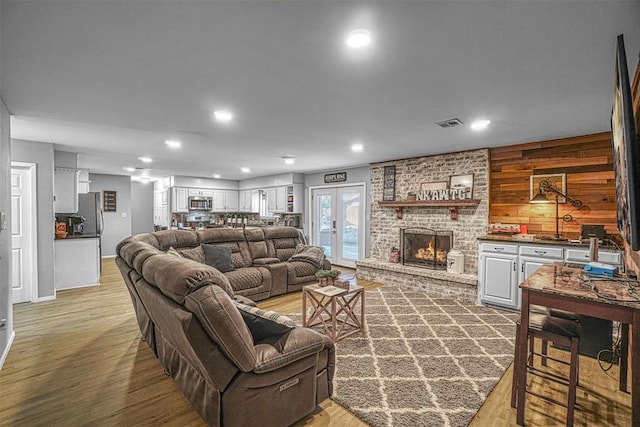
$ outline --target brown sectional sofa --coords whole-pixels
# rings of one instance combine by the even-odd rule
[[[319,403],[331,396],[335,359],[334,346],[328,337],[310,329],[297,327],[266,336],[257,336],[245,320],[235,301],[251,302],[238,294],[257,300],[298,289],[310,280],[311,270],[300,261],[292,262],[287,261],[301,240],[294,227],[279,227],[272,230],[211,229],[202,231],[170,230],[131,236],[118,244],[116,261],[130,294],[143,338],[153,350],[164,368],[166,374],[172,376],[201,417],[211,426],[282,426],[289,425],[314,411]],[[178,251],[196,248],[201,243],[220,245],[231,248],[234,270],[224,274],[211,266],[183,257],[165,253],[171,247]]]

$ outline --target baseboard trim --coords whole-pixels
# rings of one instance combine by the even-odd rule
[[[12,331],[11,335],[9,339],[7,347],[3,353],[1,358],[0,359],[0,372],[2,369],[5,361],[8,356],[10,350],[15,337],[15,331]]]
[[[50,296],[39,298],[36,299],[35,302],[43,302],[47,301],[54,300],[56,299],[56,295],[51,295],[53,296]]]

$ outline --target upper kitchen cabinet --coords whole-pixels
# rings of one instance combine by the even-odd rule
[[[292,185],[273,187],[266,190],[267,196],[267,212],[272,213],[302,213],[302,200],[303,184],[294,184]]]
[[[238,200],[239,198],[238,208],[239,212],[259,212],[258,202],[259,196],[259,190],[242,190],[238,192]]]
[[[54,168],[54,209],[55,213],[76,213],[78,210],[78,169],[62,168]]]
[[[212,212],[237,212],[239,207],[238,196],[238,191],[234,190],[213,190],[213,205]]]
[[[183,188],[173,187],[171,191],[171,212],[176,213],[187,213],[189,209],[188,208],[189,189]]]
[[[79,171],[78,169],[78,193],[80,194],[84,194],[89,193],[90,189],[89,170],[84,169],[80,169]]]

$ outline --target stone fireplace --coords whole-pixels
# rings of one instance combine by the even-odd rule
[[[441,231],[428,228],[416,227],[414,228],[402,228],[400,233],[401,247],[401,259],[403,265],[411,265],[424,268],[435,269],[447,269],[447,255],[453,246],[453,231],[449,230]]]
[[[358,277],[390,285],[404,286],[471,301],[477,298],[478,238],[486,234],[488,225],[488,197],[489,153],[487,148],[460,152],[375,163],[370,165],[370,257],[356,262]],[[429,188],[455,188],[453,177],[473,174],[472,198],[480,201],[478,205],[459,207],[455,219],[446,203],[439,206],[415,205],[410,202],[402,206],[402,215],[398,215],[395,208],[378,204],[385,198],[385,166],[394,166],[395,176],[393,183],[393,200],[400,202],[409,201],[411,195],[417,195]],[[456,249],[464,254],[464,274],[450,273],[446,270],[446,261],[438,260],[438,243],[442,252]],[[429,240],[419,243],[415,239],[423,239],[425,227],[431,228],[437,241],[440,237],[438,230],[448,230],[447,235],[451,237],[450,244],[433,241],[435,258],[423,259],[425,252],[429,254]],[[398,247],[405,259],[397,263],[389,262],[389,254],[393,247]],[[399,237],[402,231],[415,231],[412,242],[403,242]],[[434,268],[422,268],[428,263]],[[420,257],[416,256],[421,248]]]

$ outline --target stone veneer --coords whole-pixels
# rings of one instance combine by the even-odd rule
[[[371,164],[370,169],[370,191],[371,209],[370,232],[370,258],[357,263],[359,277],[371,280],[381,281],[387,284],[400,284],[434,292],[440,290],[442,295],[465,295],[469,293],[477,293],[478,249],[478,238],[485,235],[488,227],[488,182],[489,152],[487,148],[454,153],[398,160]],[[464,274],[457,275],[414,267],[388,263],[389,252],[392,247],[400,247],[400,228],[425,227],[437,230],[453,230],[453,248],[461,251],[465,258]],[[421,182],[448,181],[450,176],[474,173],[473,199],[480,199],[480,204],[476,207],[458,207],[458,219],[452,221],[448,207],[418,207],[404,208],[402,219],[396,218],[395,208],[378,206],[382,196],[384,167],[394,165],[396,169],[395,186],[396,201],[406,200],[407,193],[420,191]],[[376,263],[380,264],[378,273],[373,273]]]

